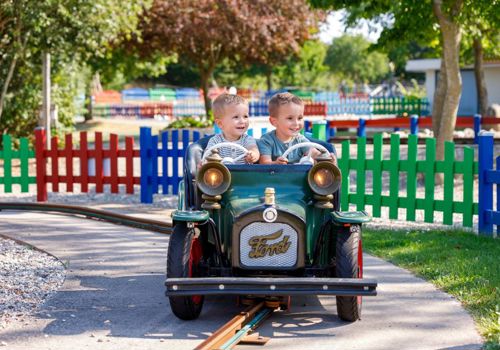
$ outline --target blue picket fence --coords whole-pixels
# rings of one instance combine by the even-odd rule
[[[494,144],[493,133],[483,133],[478,136],[479,142],[478,151],[479,159],[478,170],[479,186],[478,218],[479,232],[489,236],[494,236],[493,226],[496,225],[497,236],[500,231],[500,155],[495,158],[496,170],[493,164],[494,160]],[[496,210],[493,209],[493,203],[494,195],[496,195]],[[497,186],[494,193],[494,185]]]
[[[200,137],[200,133],[197,131],[181,130],[181,134],[178,129],[161,133],[161,141],[158,135],[152,135],[150,127],[141,127],[140,132],[140,152],[141,174],[140,180],[141,188],[141,203],[153,203],[153,194],[159,193],[160,186],[163,194],[178,194],[178,187],[179,183],[182,178],[184,157],[186,150],[191,142],[197,141]],[[180,141],[179,137],[179,133],[182,137]]]

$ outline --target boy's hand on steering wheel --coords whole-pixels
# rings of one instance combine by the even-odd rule
[[[335,154],[334,153],[330,153],[330,156],[333,164],[337,166],[338,166],[337,158]]]
[[[259,159],[259,157],[256,153],[256,152],[249,150],[251,151],[248,151],[245,157],[246,162],[250,164],[252,164],[256,163]]]
[[[277,163],[275,164],[280,164],[284,165],[288,164],[288,159],[283,157],[278,157],[275,162]]]

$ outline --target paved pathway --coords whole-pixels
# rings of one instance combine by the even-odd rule
[[[66,216],[24,212],[0,211],[0,233],[23,240],[52,253],[68,264],[67,278],[61,290],[42,307],[27,324],[15,324],[0,332],[0,340],[8,343],[8,349],[62,349],[192,349],[212,332],[231,318],[239,309],[232,298],[208,297],[200,319],[188,322],[178,320],[170,311],[163,284],[168,236],[136,229]],[[363,320],[352,324],[342,322],[336,317],[335,297],[297,297],[293,299],[291,312],[278,312],[260,328],[260,334],[273,337],[264,349],[444,349],[451,350],[480,349],[481,340],[470,316],[462,309],[457,301],[407,272],[377,258],[365,256],[365,277],[379,279],[378,296],[364,298]],[[251,349],[247,345],[237,349]]]

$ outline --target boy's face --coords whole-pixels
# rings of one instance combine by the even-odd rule
[[[276,111],[275,115],[270,117],[270,122],[276,129],[276,135],[280,140],[285,142],[289,140],[298,135],[304,126],[304,119],[303,115],[304,111],[304,106],[299,105],[294,103],[289,103],[278,107]]]
[[[216,118],[215,121],[217,125],[222,131],[225,139],[229,141],[235,141],[239,139],[247,130],[249,125],[249,110],[248,105],[242,104],[235,105],[228,105],[223,108],[222,114],[220,118]]]

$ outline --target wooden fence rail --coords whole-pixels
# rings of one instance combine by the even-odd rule
[[[327,138],[334,138],[337,128],[353,128],[357,129],[357,136],[360,137],[366,136],[366,128],[380,129],[397,128],[409,129],[411,134],[415,135],[419,132],[419,127],[432,128],[432,117],[420,117],[417,115],[412,115],[409,117],[398,117],[371,119],[360,118],[358,119],[335,119],[326,121],[325,128],[325,134]],[[474,132],[474,141],[477,145],[478,140],[478,136],[484,125],[496,125],[500,124],[500,118],[487,116],[485,118],[477,114],[473,116],[468,116],[458,117],[456,121],[456,128],[473,128]],[[305,120],[305,131],[310,132],[314,123],[319,121],[313,122]]]

